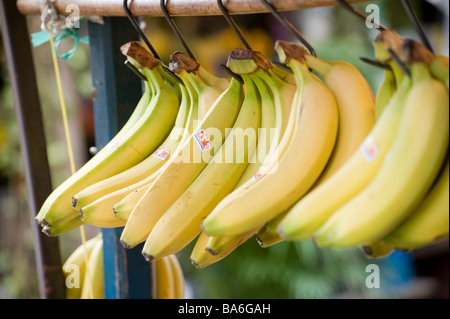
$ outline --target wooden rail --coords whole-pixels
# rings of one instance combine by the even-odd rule
[[[125,16],[123,8],[123,0],[56,0],[54,4],[57,11],[62,15],[69,15],[74,5],[78,6],[80,16]],[[222,15],[215,0],[168,0],[166,4],[170,14],[174,16],[192,16],[215,15]],[[295,10],[336,5],[336,0],[271,0],[270,3],[279,11],[291,11]],[[224,5],[230,14],[239,14],[262,13],[269,12],[260,0],[223,0]],[[163,16],[160,6],[160,0],[133,0],[129,2],[129,7],[132,13],[137,16]],[[25,15],[37,15],[41,13],[41,0],[17,0],[18,11]],[[349,3],[354,3],[369,2],[368,0],[348,0]]]

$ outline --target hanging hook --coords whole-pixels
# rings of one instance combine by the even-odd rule
[[[229,24],[230,26],[239,38],[246,48],[248,50],[253,51],[250,45],[242,33],[237,25],[234,21],[229,14],[227,10],[224,6],[222,2],[222,0],[217,0],[217,3],[223,15]]]
[[[395,51],[393,49],[389,48],[388,51],[392,58],[399,66],[402,71],[403,72],[409,77],[411,77],[411,73],[405,64],[399,57]]]
[[[128,18],[134,27],[135,29],[146,44],[154,56],[155,57],[159,60],[161,60],[160,56],[159,55],[154,48],[140,27],[129,9],[128,4],[128,0],[124,0],[123,3],[123,7],[126,14]]]
[[[340,5],[358,17],[366,21],[368,17],[367,15],[356,9],[349,4],[344,0],[336,0],[338,3]],[[388,29],[388,28],[380,24],[375,21],[372,21],[372,22],[376,29],[379,29],[380,31],[384,31]]]
[[[298,29],[297,29],[284,17],[266,0],[260,0],[266,7],[270,12],[285,28],[289,29],[300,42],[307,48],[311,55],[315,56],[316,57],[317,55],[314,49],[311,45],[304,37],[300,32]]]
[[[365,63],[366,63],[373,66],[383,69],[388,70],[392,70],[392,68],[387,64],[385,64],[376,60],[374,60],[364,57],[360,57],[359,59]]]
[[[182,80],[173,72],[166,66],[162,63],[161,58],[154,48],[145,34],[139,26],[128,7],[128,0],[124,0],[123,3],[123,7],[126,14],[130,22],[131,22],[135,29],[146,44],[155,58],[159,60],[164,71],[170,75],[173,78],[180,84],[184,86],[184,84]],[[126,65],[135,72],[139,72],[130,64],[126,63]]]
[[[186,42],[184,38],[176,25],[173,20],[168,11],[165,3],[166,1],[165,0],[161,0],[160,2],[160,6],[164,16],[175,34],[191,58],[197,61],[197,60],[192,52],[192,51]]]
[[[407,0],[401,0],[403,6],[410,20],[413,24],[422,42],[433,54],[435,53],[433,48],[422,26],[409,1]]]
[[[124,63],[127,67],[131,69],[134,73],[144,81],[148,81],[148,79],[128,60],[127,59]]]

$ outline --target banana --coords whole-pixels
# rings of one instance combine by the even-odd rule
[[[154,224],[189,186],[207,165],[217,151],[222,145],[225,138],[226,129],[233,126],[242,104],[243,96],[243,87],[239,81],[233,78],[228,89],[224,91],[214,103],[195,129],[193,133],[177,152],[171,157],[163,170],[142,197],[131,213],[121,235],[121,242],[124,247],[131,248],[146,240]]]
[[[186,87],[180,87],[182,99],[179,112],[174,127],[165,142],[151,155],[141,162],[127,170],[112,177],[92,185],[74,196],[78,206],[80,201],[88,204],[79,209],[83,221],[94,226],[108,228],[125,226],[125,220],[118,217],[114,212],[113,207],[124,198],[128,194],[133,193],[144,184],[149,184],[152,175],[156,178],[158,171],[176,150],[182,142],[185,137],[185,133],[189,128],[189,120],[192,116],[190,109],[190,99]],[[94,199],[90,204],[88,199],[93,197],[98,199]]]
[[[262,248],[266,248],[272,246],[277,243],[284,241],[284,238],[281,237],[278,231],[278,224],[282,221],[289,211],[288,209],[271,220],[266,223],[258,232],[256,236],[256,239],[258,243]]]
[[[62,234],[67,233],[78,228],[82,225],[84,224],[79,215],[77,215],[71,219],[63,222],[61,222],[55,225],[44,226],[41,231],[47,235],[47,236],[52,237],[56,237]]]
[[[176,255],[174,254],[168,256],[173,274],[174,280],[174,288],[175,292],[174,295],[174,299],[184,299],[185,297],[185,279],[182,267]]]
[[[256,86],[248,75],[242,73],[245,89],[245,96],[238,116],[231,131],[227,136],[222,146],[205,168],[187,189],[161,217],[152,228],[143,248],[142,253],[148,262],[177,252],[186,246],[201,232],[200,225],[201,221],[210,213],[217,203],[233,190],[247,166],[249,160],[256,149],[258,137],[258,131],[261,121],[261,100]],[[239,74],[238,70],[232,69],[232,71]],[[246,62],[249,60],[242,60],[238,62]],[[230,59],[234,57],[233,52]]]
[[[157,292],[156,299],[175,299],[176,296],[175,291],[175,280],[169,256],[154,261],[154,268],[156,275],[156,290]]]
[[[176,93],[162,78],[160,72],[164,72],[159,62],[148,56],[148,60],[154,63],[141,69],[144,74],[157,88],[155,95],[151,100],[146,111],[134,125],[119,139],[113,139],[76,172],[54,190],[46,200],[36,218],[43,225],[50,225],[69,220],[80,213],[72,207],[72,196],[89,185],[125,170],[141,161],[153,152],[167,136],[174,124],[180,103]]]
[[[81,295],[82,285],[84,278],[86,274],[86,266],[88,258],[92,251],[98,240],[102,240],[102,233],[99,234],[86,241],[85,243],[77,247],[69,256],[64,263],[62,267],[63,275],[65,279],[65,283],[66,299],[80,299]]]
[[[421,203],[415,208],[413,213],[400,225],[382,240],[398,249],[405,250],[413,250],[436,242],[448,237],[449,231],[449,159],[448,156],[446,162],[435,183]]]
[[[133,184],[141,180],[150,175],[162,167],[168,157],[172,154],[179,144],[182,138],[183,134],[189,115],[189,108],[190,106],[188,94],[185,87],[180,88],[182,97],[178,114],[174,126],[169,135],[157,150],[152,154],[142,161],[126,170],[109,178],[100,181],[89,186],[77,194],[73,196],[73,200],[76,204],[74,208],[79,209],[85,208],[100,198],[105,195]]]
[[[449,89],[449,58],[446,56],[440,55],[436,55],[432,61],[430,62],[429,66],[431,74],[438,80],[442,82],[446,87],[448,91]]]
[[[341,167],[355,151],[373,127],[375,120],[375,96],[368,82],[357,68],[348,62],[339,60],[329,61],[316,57],[308,53],[304,49],[304,56],[306,65],[321,76],[325,84],[335,96],[337,102],[339,115],[339,122],[338,133],[335,147],[327,165],[314,187],[316,187],[325,181]]]
[[[374,242],[367,244],[362,247],[364,252],[365,256],[371,259],[383,258],[388,256],[395,251],[395,248],[391,245],[387,244],[384,240],[379,240]]]
[[[190,261],[196,268],[201,269],[211,265],[223,259],[233,252],[237,248],[256,234],[259,228],[257,228],[243,234],[227,236],[209,236],[203,232],[200,233],[195,244],[190,256]]]
[[[287,58],[284,50],[295,52],[288,53],[290,57],[294,55],[298,46],[284,41],[277,41],[276,48],[282,60],[287,59],[289,65],[294,72],[297,83],[297,100],[291,111],[292,131],[288,134],[288,127],[280,144],[285,140],[288,146],[284,154],[282,154],[278,165],[271,166],[267,174],[263,175],[250,186],[243,184],[235,196],[224,198],[202,224],[202,229],[209,235],[229,235],[243,233],[267,222],[281,213],[302,197],[319,177],[331,155],[336,140],[338,124],[338,113],[336,100],[330,90],[315,76],[311,73],[305,64],[295,58]]]
[[[412,210],[424,196],[437,174],[443,162],[448,144],[449,117],[448,98],[448,92],[443,84],[431,77],[426,62],[413,61],[410,67],[413,79],[413,85],[405,102],[405,107],[394,142],[388,155],[385,159],[382,166],[372,181],[358,194],[335,212],[315,234],[315,241],[319,246],[347,247],[357,245],[364,245],[380,239],[392,231],[410,214]],[[409,43],[404,47],[409,47]]]
[[[230,84],[228,79],[216,77],[204,70],[199,63],[185,54],[180,52],[176,52],[171,55],[169,65],[172,71],[176,73],[183,81],[183,83],[190,83],[197,93],[197,108],[198,114],[196,115],[198,119],[202,119],[216,100]]]
[[[357,150],[338,170],[323,183],[311,191],[294,205],[290,211],[280,223],[278,227],[281,236],[288,240],[296,240],[309,239],[320,226],[341,206],[363,189],[374,177],[381,166],[384,158],[391,146],[395,137],[405,104],[405,100],[411,86],[411,81],[409,77],[403,77],[402,82],[392,98],[370,132]]]
[[[385,108],[388,104],[397,89],[397,83],[394,74],[392,70],[384,70],[384,78],[379,87],[376,94],[376,98],[375,113],[376,119],[378,119]]]
[[[103,240],[99,238],[96,242],[88,259],[87,271],[83,281],[81,294],[79,299],[104,299],[105,295],[104,290],[104,275],[103,252]]]
[[[152,179],[149,183],[139,187],[135,189],[119,201],[113,206],[113,209],[115,216],[124,220],[127,220],[132,211],[139,201],[142,196],[151,185],[156,178],[159,174],[159,171],[153,174]]]

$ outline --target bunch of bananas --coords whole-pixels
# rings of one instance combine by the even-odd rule
[[[196,240],[190,259],[196,267],[203,268],[225,257],[254,235],[261,247],[268,247],[284,240],[314,239],[320,247],[363,247],[370,257],[384,256],[395,249],[411,250],[448,236],[448,117],[448,58],[434,55],[417,42],[403,38],[388,28],[381,32],[374,42],[375,58],[386,67],[385,79],[375,95],[358,69],[348,62],[323,60],[294,43],[279,40],[274,44],[280,60],[287,68],[274,64],[258,51],[235,49],[229,56],[226,67],[232,75],[231,79],[217,77],[209,73],[195,60],[178,51],[171,55],[169,67],[182,83],[177,82],[155,58],[138,42],[127,43],[122,48],[123,54],[146,78],[144,94],[127,123],[106,146],[48,197],[36,218],[49,236],[56,236],[86,223],[100,227],[124,227],[119,241],[128,249],[144,243],[142,253],[147,261],[159,263],[159,268],[167,268],[169,258]]]
[[[67,299],[104,299],[105,295],[104,286],[103,240],[101,232],[76,248],[65,261],[62,268],[65,281],[65,290]],[[155,261],[152,269],[155,274],[154,279],[156,282],[156,299],[183,299],[185,296],[185,282],[183,270],[176,255],[173,254]]]
[[[376,95],[376,123],[363,142],[350,158],[327,180],[297,202],[271,229],[276,229],[281,238],[289,240],[300,240],[312,237],[319,247],[342,248],[356,246],[363,247],[367,255],[374,258],[388,255],[396,249],[410,251],[433,243],[448,237],[449,228],[448,175],[449,102],[448,83],[449,76],[448,57],[436,56],[418,42],[402,38],[391,29],[380,33],[374,42],[376,60],[389,66],[385,79]]]

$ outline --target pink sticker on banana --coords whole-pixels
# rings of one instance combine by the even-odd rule
[[[208,151],[211,147],[211,142],[207,136],[206,131],[203,129],[194,134],[195,139],[197,143],[202,151]]]
[[[152,155],[157,157],[161,159],[161,160],[165,160],[168,156],[169,154],[169,150],[167,148],[160,146]]]
[[[372,136],[368,136],[363,142],[360,146],[360,149],[366,161],[370,162],[374,160],[379,154],[378,148]]]

